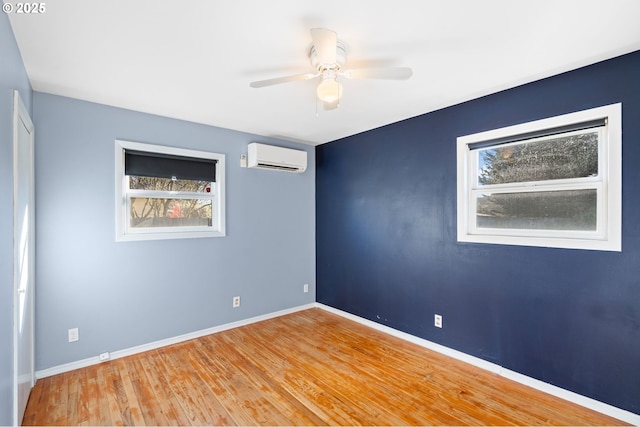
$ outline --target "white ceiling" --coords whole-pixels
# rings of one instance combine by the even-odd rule
[[[505,0],[268,0],[57,0],[45,2],[46,12],[39,15],[9,14],[33,90],[257,134],[317,145],[640,49],[640,0],[545,0],[527,1]],[[322,27],[334,30],[350,49],[346,68],[358,66],[412,66],[415,75],[408,81],[345,80],[342,102],[337,110],[325,111],[320,107],[316,116],[315,81],[301,81],[258,89],[248,87],[251,81],[309,72],[307,52],[311,44],[309,28]]]

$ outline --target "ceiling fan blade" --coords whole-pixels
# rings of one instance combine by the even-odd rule
[[[340,73],[347,78],[354,79],[380,79],[403,80],[409,79],[413,73],[411,67],[396,67],[392,68],[368,68],[352,69],[346,70]]]
[[[336,32],[322,28],[314,28],[310,30],[312,40],[316,51],[318,62],[320,64],[335,64],[337,59],[337,36]]]
[[[256,88],[260,88],[268,86],[280,84],[295,81],[304,80],[308,80],[313,78],[319,76],[319,73],[305,73],[307,74],[302,74],[270,79],[252,82],[250,83],[250,87]]]

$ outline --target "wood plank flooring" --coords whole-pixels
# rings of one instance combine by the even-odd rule
[[[538,391],[318,309],[310,309],[163,348],[38,380],[32,392],[24,418],[24,425],[624,425],[622,422]]]

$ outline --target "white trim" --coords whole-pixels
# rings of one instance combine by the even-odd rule
[[[316,307],[369,327],[450,357],[496,374],[554,396],[634,425],[640,425],[640,415],[596,400],[533,378],[505,368],[501,366],[450,348],[380,324],[320,303],[315,303]]]
[[[282,316],[316,307],[315,303],[303,305],[233,322],[161,340],[125,349],[110,352],[110,360],[112,360],[137,354],[212,334]],[[35,377],[39,379],[82,368],[102,363],[99,359],[99,355],[37,371]]]
[[[558,116],[464,136],[457,138],[457,242],[481,243],[612,251],[621,251],[622,157],[622,104],[618,103]],[[484,188],[477,188],[471,166],[476,161],[472,158],[469,144],[561,126],[602,118],[607,118],[607,135],[600,139],[599,170],[602,180],[601,187],[597,187],[598,197],[598,226],[596,232],[575,232],[492,229],[475,230],[473,223],[476,219],[471,207],[475,204],[474,194],[482,190],[489,192],[501,192],[515,185],[501,185]],[[537,188],[528,191],[546,191],[542,187],[554,189],[552,181],[533,183]],[[584,179],[580,178],[580,182],[592,182],[590,178]],[[562,180],[563,185],[577,180]],[[519,189],[525,184],[518,184]],[[472,169],[477,170],[477,165]]]
[[[613,406],[578,394],[510,370],[501,366],[450,348],[380,324],[323,304],[315,302],[221,325],[121,350],[111,352],[110,360],[121,358],[212,334],[313,308],[318,308],[379,331],[404,340],[509,379],[519,383],[601,413],[635,425],[640,425],[640,415]],[[39,379],[102,363],[98,356],[93,357],[37,371],[35,377]]]

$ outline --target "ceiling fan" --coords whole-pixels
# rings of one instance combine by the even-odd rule
[[[350,79],[377,79],[406,80],[412,76],[412,69],[408,67],[342,69],[347,61],[347,47],[342,41],[338,40],[336,32],[323,28],[312,28],[310,32],[313,43],[308,53],[311,64],[313,68],[313,72],[264,80],[252,82],[250,86],[254,88],[260,88],[268,86],[302,80],[308,80],[320,77],[316,92],[318,98],[323,104],[325,110],[331,110],[338,107],[342,93],[342,85],[338,80],[338,76]]]

